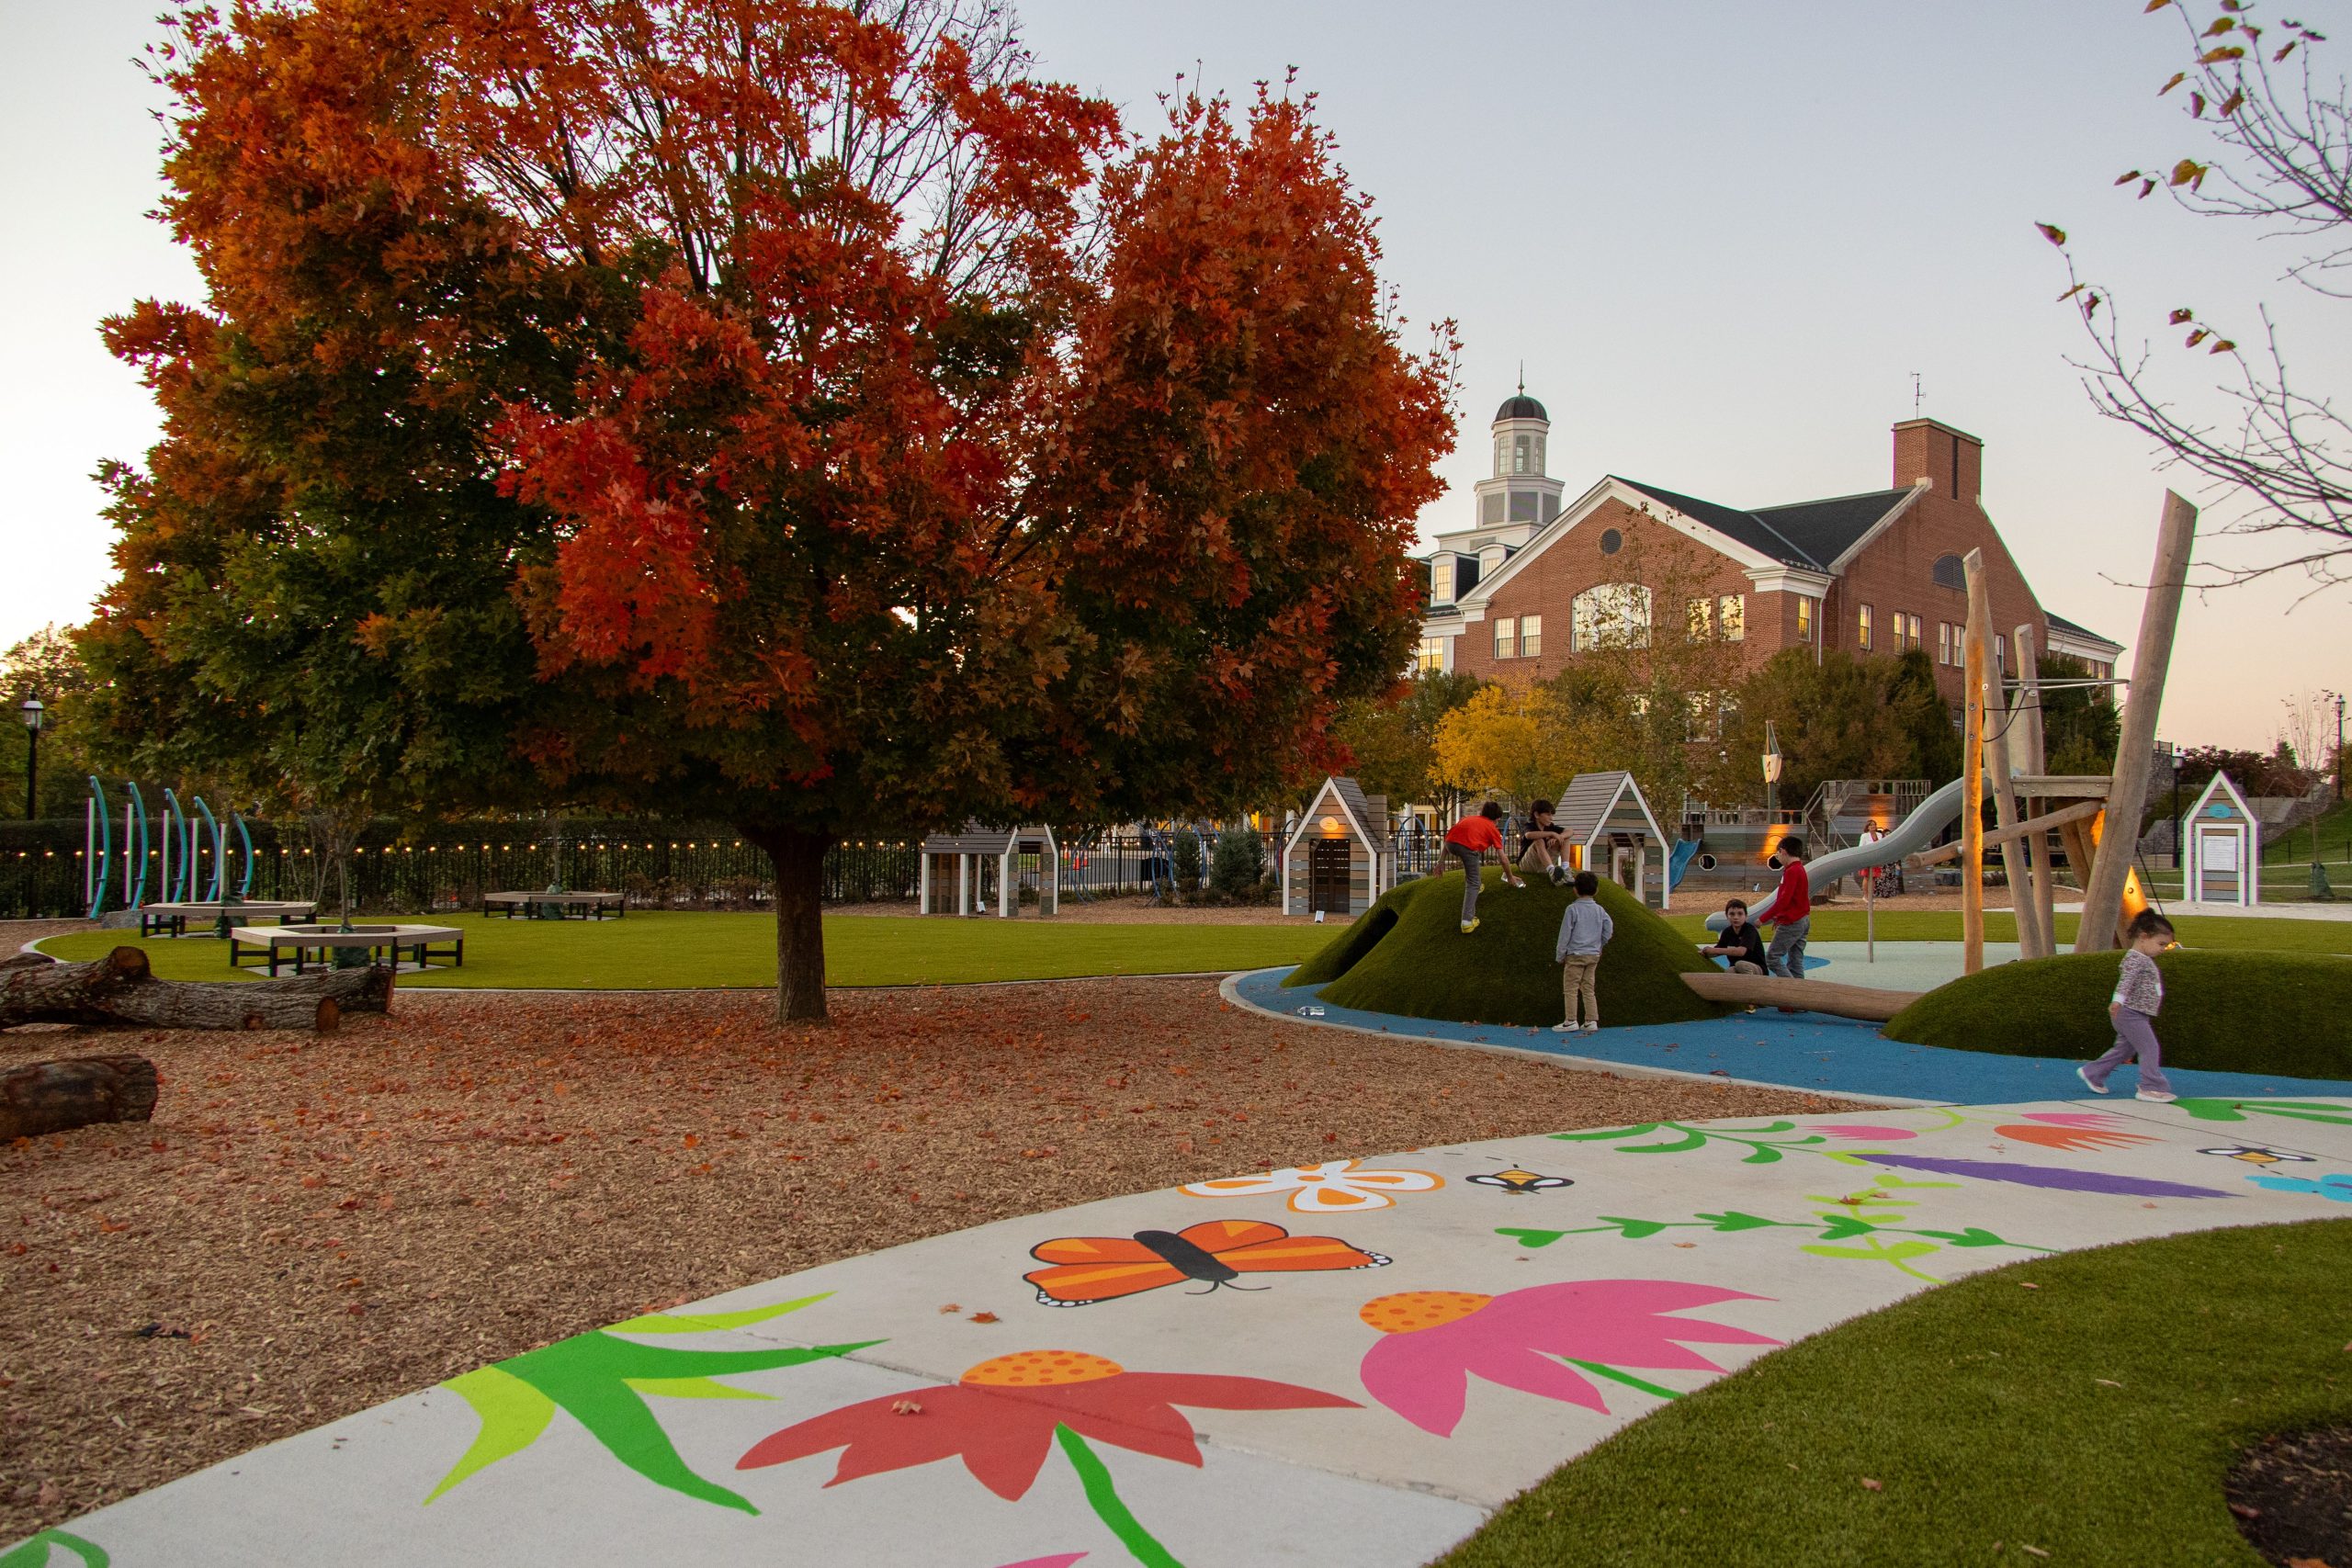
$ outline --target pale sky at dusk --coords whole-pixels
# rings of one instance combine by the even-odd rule
[[[2164,309],[2188,303],[2250,339],[2267,303],[2306,385],[2352,398],[2352,304],[2326,305],[2278,277],[2293,256],[2277,243],[2109,188],[2121,170],[2212,150],[2154,90],[2177,66],[2178,25],[2131,0],[1982,0],[1972,6],[1699,0],[1669,6],[1521,6],[1027,0],[1022,13],[1045,71],[1123,103],[1138,130],[1157,120],[1152,95],[1184,71],[1237,95],[1295,64],[1381,219],[1387,269],[1415,322],[1452,315],[1462,332],[1464,438],[1445,471],[1455,491],[1423,525],[1464,524],[1490,415],[1525,361],[1528,388],[1552,412],[1551,467],[1574,496],[1607,471],[1740,506],[1880,489],[1890,482],[1888,425],[1912,412],[1911,373],[1925,378],[1924,412],[1984,438],[1985,503],[2046,607],[2123,642],[2132,639],[2165,479],[2142,438],[2093,414],[2065,358],[2083,347],[2059,255],[2033,231],[2037,219],[2062,223],[2188,408],[2214,408],[2211,366],[2161,328]],[[0,581],[0,643],[84,615],[108,571],[93,469],[102,457],[139,458],[155,430],[143,390],[99,345],[96,321],[143,294],[196,299],[195,271],[143,214],[157,200],[155,96],[130,62],[152,33],[155,0],[0,0],[0,456],[10,570]],[[2190,600],[2161,730],[2177,742],[2268,746],[2290,694],[2352,685],[2352,606],[2341,590],[2292,609],[2301,580]],[[2352,68],[2352,6],[2324,0],[2294,13],[2338,39],[2320,52],[2331,76]],[[2249,560],[2229,539],[2208,538],[2200,556]]]

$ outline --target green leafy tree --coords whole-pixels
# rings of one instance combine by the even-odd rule
[[[2049,771],[2054,774],[2110,775],[2120,738],[2120,711],[2106,694],[2086,687],[2052,689],[2045,685],[2042,694],[2044,752]],[[2067,658],[2045,655],[2036,663],[2040,679],[2047,683],[2086,680],[2092,674],[2086,664]]]
[[[20,704],[37,698],[44,707],[39,742],[39,793],[33,815],[41,818],[79,815],[86,794],[86,776],[94,768],[88,736],[90,680],[72,634],[51,625],[18,641],[0,656],[0,815],[17,816],[26,808],[26,772],[33,749],[20,730]]]
[[[1476,676],[1452,671],[1420,671],[1393,690],[1374,697],[1354,699],[1341,705],[1333,726],[1333,739],[1346,752],[1345,770],[1358,780],[1368,794],[1384,795],[1394,804],[1430,800],[1444,787],[1437,778],[1435,745],[1438,727],[1446,715],[1466,704],[1481,684]]]
[[[1258,831],[1244,822],[1227,826],[1219,833],[1213,852],[1209,879],[1213,891],[1230,900],[1247,899],[1256,892],[1263,880],[1265,867],[1264,842]]]
[[[1856,658],[1841,650],[1789,649],[1765,662],[1738,690],[1736,720],[1727,727],[1725,751],[1738,767],[1725,769],[1739,794],[1721,799],[1760,799],[1762,782],[1753,761],[1763,753],[1767,721],[1772,724],[1784,761],[1778,796],[1784,806],[1801,806],[1825,780],[1845,778],[1924,778],[1939,784],[1958,775],[1960,745],[1951,725],[1949,706],[1936,691],[1932,668],[1917,649],[1896,658]]]

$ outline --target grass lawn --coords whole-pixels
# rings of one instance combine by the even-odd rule
[[[1800,1343],[1659,1410],[1516,1499],[1442,1568],[1687,1563],[1720,1568],[1843,1564],[2127,1563],[2260,1564],[2233,1526],[2222,1483],[2242,1448],[2272,1431],[2340,1423],[2352,1416],[2352,1356],[2346,1356],[2342,1282],[2352,1276],[2352,1218],[2207,1233],[2082,1252],[1973,1276]]]
[[[2180,944],[2194,948],[2352,953],[2352,921],[2208,916],[2180,918],[2175,921]],[[1879,911],[1875,919],[1877,940],[1958,942],[1962,937],[1959,911]],[[1865,912],[1859,907],[1815,908],[1810,941],[1862,941],[1865,936]],[[1680,896],[1668,923],[1694,940],[1703,939],[1705,917],[1720,908],[1720,902],[1686,908]],[[1987,941],[2015,942],[2015,919],[2008,910],[1988,910],[1984,918]],[[2058,941],[2071,945],[2078,928],[2078,916],[2061,912],[2056,918]]]
[[[829,985],[852,987],[1236,970],[1295,963],[1317,949],[1331,933],[1310,926],[1069,923],[1045,920],[853,916],[824,920]],[[616,920],[554,922],[467,916],[431,918],[431,923],[460,926],[466,932],[466,964],[401,977],[402,987],[627,989],[761,987],[774,985],[775,923],[768,914],[638,912]],[[124,943],[144,947],[162,978],[232,979],[224,943],[209,937],[137,939],[135,932],[95,931],[49,939],[40,949],[61,959],[91,959]]]
[[[2167,1066],[2336,1079],[2352,1078],[2352,963],[2335,955],[2262,951],[2175,950],[2158,958],[2166,994],[2156,1026]],[[2121,953],[2065,954],[2029,963],[2001,964],[1934,988],[1895,1016],[1883,1031],[1892,1040],[2010,1055],[2089,1058],[2103,1053],[2114,1040],[2106,1007],[2116,982]]]

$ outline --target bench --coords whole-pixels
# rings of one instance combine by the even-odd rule
[[[139,910],[141,937],[164,935],[181,939],[190,918],[212,922],[216,935],[222,934],[231,923],[275,916],[281,925],[311,919],[318,909],[315,902],[253,900],[159,902],[142,905]]]
[[[321,963],[331,963],[336,952],[363,950],[372,961],[379,953],[389,953],[390,966],[399,969],[404,951],[419,970],[426,967],[432,959],[440,958],[462,967],[464,937],[459,928],[420,925],[387,924],[356,925],[346,931],[332,925],[281,925],[277,927],[238,927],[230,932],[230,964],[240,968],[242,956],[266,957],[268,974],[276,978],[286,953],[291,952],[295,974],[304,974],[311,953],[315,951]]]
[[[608,910],[616,919],[626,916],[625,897],[618,892],[595,892],[509,891],[484,894],[482,914],[503,913],[505,917],[543,918],[542,911],[552,911],[552,918],[604,919]]]

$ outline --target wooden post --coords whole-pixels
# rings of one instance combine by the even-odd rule
[[[2048,771],[2038,672],[2039,653],[2030,623],[2019,625],[2012,635],[2019,663],[2018,684],[2012,695],[2010,733],[2013,757],[2021,773],[2039,777]],[[2028,896],[2034,910],[2036,949],[2028,957],[2052,957],[2056,952],[2052,872],[2046,833],[2028,840],[2024,845]],[[2040,814],[2040,802],[2030,798],[2022,806],[2028,818]]]
[[[2154,571],[2146,593],[2100,843],[2089,871],[2075,952],[2108,951],[2118,944],[2118,929],[2153,761],[2153,749],[2165,683],[2193,546],[2198,509],[2168,490],[2160,524]]]
[[[1963,629],[1963,682],[1964,702],[1962,829],[1961,859],[1963,974],[1973,975],[1984,969],[1984,915],[1983,903],[1984,835],[1982,815],[1988,616],[1973,609]],[[1969,581],[1975,583],[1981,566],[1981,557],[1976,569],[1969,570]],[[1972,606],[1982,598],[1981,585],[1971,593]]]
[[[2020,820],[2011,772],[2007,730],[2009,705],[2002,697],[1997,673],[2005,667],[2000,660],[1987,660],[1983,671],[1988,683],[1984,761],[1992,779],[1998,828],[2007,829]],[[2022,957],[2039,956],[2018,844],[2011,840],[2002,841],[1999,848]],[[1981,647],[1995,644],[1989,594],[1981,551],[1972,549],[1963,560],[1971,630]]]

